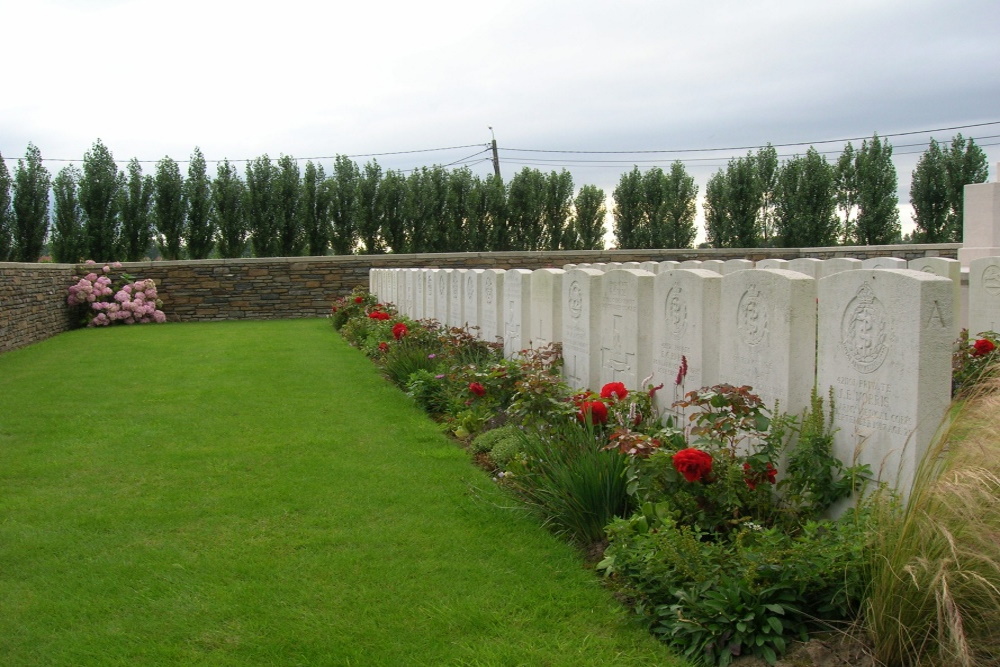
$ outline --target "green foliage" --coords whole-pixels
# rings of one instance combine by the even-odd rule
[[[129,163],[127,168],[128,176],[126,181],[124,174],[120,175],[119,200],[119,208],[121,216],[121,252],[125,261],[140,261],[145,257],[152,241],[153,232],[151,219],[154,191],[154,182],[152,177],[143,175],[141,165],[134,157]]]
[[[12,241],[11,226],[12,222],[11,201],[11,178],[1,153],[0,155],[0,261],[7,261],[12,249]]]
[[[326,254],[330,241],[330,229],[328,217],[329,201],[329,189],[322,187],[326,177],[322,165],[316,165],[310,159],[306,164],[302,180],[299,201],[301,223],[308,254],[312,256],[322,256]]]
[[[706,234],[712,247],[754,248],[760,245],[761,235],[759,215],[764,202],[764,192],[757,167],[757,161],[752,153],[745,157],[730,160],[725,170],[719,172],[710,179],[706,187]]]
[[[85,153],[83,160],[82,175],[79,181],[79,201],[84,215],[85,255],[97,261],[105,261],[115,259],[120,242],[121,224],[118,206],[118,191],[120,184],[117,166],[109,149],[98,139],[90,150]]]
[[[583,185],[574,201],[574,215],[572,225],[572,232],[574,240],[574,249],[587,250],[599,250],[604,249],[604,238],[605,230],[604,221],[606,216],[605,195],[603,190],[593,185]]]
[[[211,185],[212,206],[211,211],[214,227],[217,231],[218,249],[219,255],[224,258],[242,258],[246,245],[248,231],[246,219],[246,191],[244,183],[239,177],[237,170],[227,159],[217,165],[217,174]]]
[[[407,198],[407,181],[400,171],[393,170],[387,170],[379,186],[377,205],[382,226],[380,234],[392,253],[404,253],[409,251],[409,238],[411,230],[407,228],[406,206]]]
[[[359,237],[364,245],[364,254],[380,254],[384,252],[384,243],[380,233],[383,226],[382,211],[379,205],[379,190],[382,179],[382,170],[377,161],[373,159],[365,165],[364,170],[358,181],[357,206],[357,224]]]
[[[186,207],[186,220],[184,233],[187,243],[188,255],[190,259],[204,259],[208,258],[214,246],[215,229],[211,209],[212,205],[211,184],[206,172],[206,161],[199,147],[195,147],[189,163],[187,180],[183,183],[184,200]]]
[[[525,167],[512,178],[508,187],[507,201],[509,242],[512,250],[524,250],[533,251],[543,249],[542,243],[544,231],[543,225],[546,197],[546,177],[541,171],[529,167]]]
[[[12,204],[14,216],[13,234],[14,260],[22,262],[37,262],[41,254],[48,232],[49,191],[51,180],[48,170],[43,166],[41,154],[37,147],[29,142],[24,160],[18,160],[14,175]]]
[[[407,388],[410,377],[418,371],[436,371],[439,363],[434,352],[438,349],[436,344],[428,345],[416,340],[412,340],[408,337],[399,341],[387,342],[388,348],[382,360],[382,367],[387,376],[393,383],[402,388]]]
[[[637,166],[630,172],[623,175],[614,193],[615,207],[615,232],[619,248],[689,248],[696,235],[695,225],[697,188],[692,177],[688,175],[682,163],[678,161],[672,164],[668,174],[658,167],[649,168],[643,175]]]
[[[952,359],[952,395],[957,398],[965,398],[978,392],[986,383],[1000,374],[1000,366],[996,363],[1000,356],[1000,334],[992,331],[982,332],[973,341],[968,330],[963,328],[956,343]]]
[[[564,169],[559,172],[553,171],[546,177],[545,194],[542,223],[543,235],[540,249],[549,250],[573,249],[574,242],[569,226],[571,215],[571,206],[574,188],[572,175]]]
[[[512,442],[516,445],[519,442],[517,434],[519,430],[516,426],[510,425],[506,425],[500,427],[488,430],[478,435],[471,441],[470,448],[474,453],[489,453],[502,442]],[[509,456],[504,462],[509,461]]]
[[[785,163],[779,171],[775,196],[775,233],[777,245],[781,247],[822,247],[836,244],[839,234],[839,221],[836,216],[835,169],[811,146],[804,157],[797,156]]]
[[[278,233],[277,204],[275,200],[275,182],[278,176],[278,170],[266,154],[247,162],[246,169],[244,211],[253,252],[256,257],[271,257],[278,255]]]
[[[951,231],[949,223],[948,178],[945,156],[936,140],[931,139],[929,147],[920,157],[912,175],[910,191],[910,202],[914,210],[913,219],[915,223],[917,239],[922,243],[938,243],[949,242],[951,238]]]
[[[165,260],[177,260],[181,258],[181,249],[186,213],[183,179],[177,162],[166,156],[157,163],[154,185],[154,201],[153,208],[158,247]]]
[[[959,133],[953,140],[946,154],[946,161],[949,211],[948,218],[948,227],[951,231],[951,241],[963,242],[964,185],[987,182],[988,176],[988,167],[986,155],[975,143],[972,138],[966,139]]]
[[[837,208],[842,218],[842,244],[851,245],[856,242],[856,230],[857,210],[859,199],[859,184],[856,164],[857,154],[851,142],[848,142],[838,159],[835,168],[835,176]]]
[[[83,261],[86,250],[83,225],[83,214],[78,195],[78,189],[81,173],[77,167],[70,165],[60,170],[53,182],[53,218],[54,226],[51,244],[53,258],[58,263],[73,263]],[[2,199],[2,187],[0,187],[0,199]],[[0,208],[0,217],[2,217],[2,208]]]
[[[511,460],[503,478],[504,486],[536,513],[550,529],[583,548],[605,539],[605,526],[614,518],[627,515],[633,507],[626,489],[627,456],[615,450],[608,450],[600,433],[571,422],[552,428],[550,433],[519,431],[523,457]]]
[[[642,174],[636,165],[633,170],[622,175],[618,185],[613,192],[612,197],[614,202],[613,213],[614,217],[613,230],[616,240],[616,247],[622,249],[641,248],[644,241],[643,220],[643,199]]]
[[[306,242],[300,211],[300,202],[301,180],[298,164],[292,156],[282,154],[278,160],[275,174],[273,200],[275,208],[275,217],[278,251],[283,256],[297,256],[302,254]]]
[[[332,225],[331,243],[334,253],[339,255],[352,254],[357,238],[356,218],[359,204],[358,199],[358,188],[360,173],[356,164],[343,154],[335,157],[333,174],[327,181],[327,190],[329,198],[329,213]]]
[[[895,168],[892,161],[892,145],[887,141],[882,141],[876,133],[870,141],[865,140],[856,156],[855,165],[857,176],[857,198],[858,214],[854,228],[857,242],[862,245],[882,245],[898,242],[900,235],[900,225],[898,212],[897,179]]]

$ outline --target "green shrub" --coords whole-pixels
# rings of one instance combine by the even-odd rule
[[[504,441],[512,441],[516,446],[518,442],[518,427],[509,425],[485,431],[472,440],[471,447],[473,453],[489,453],[500,443]]]
[[[489,450],[491,458],[496,465],[505,468],[516,458],[521,457],[524,453],[523,439],[520,436],[520,431],[517,427],[511,426],[501,428],[494,431],[504,430],[503,436],[496,441]]]

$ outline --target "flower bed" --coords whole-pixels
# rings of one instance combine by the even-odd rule
[[[122,324],[161,323],[167,321],[153,279],[133,280],[132,276],[121,272],[122,265],[118,262],[99,266],[93,261],[88,259],[87,264],[95,269],[81,278],[73,277],[77,282],[68,289],[67,305],[77,310],[81,323],[88,327]]]

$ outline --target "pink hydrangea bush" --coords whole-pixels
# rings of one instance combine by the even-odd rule
[[[133,280],[131,276],[121,273],[116,284],[109,276],[113,269],[121,270],[122,264],[116,263],[102,266],[99,274],[95,271],[90,272],[69,288],[67,303],[81,311],[87,326],[106,326],[118,323],[125,324],[162,323],[167,321],[153,279]],[[86,264],[96,266],[92,260]]]

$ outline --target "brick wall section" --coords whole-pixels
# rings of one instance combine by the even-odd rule
[[[126,263],[123,270],[138,278],[155,279],[169,320],[186,322],[237,319],[270,319],[326,316],[334,297],[345,294],[358,285],[368,286],[369,268],[518,268],[535,269],[577,263],[747,258],[751,259],[813,257],[817,258],[894,256],[909,259],[930,256],[956,258],[960,244],[947,244],[793,249],[615,250],[593,251],[466,253],[274,258]],[[64,300],[73,275],[82,275],[90,269],[58,264],[0,264],[0,352],[26,345],[70,329],[71,325]]]
[[[0,353],[9,350],[43,340],[70,329],[72,324],[65,301],[73,272],[73,267],[68,265],[5,263],[0,263]]]

